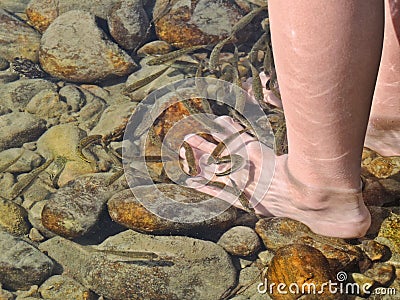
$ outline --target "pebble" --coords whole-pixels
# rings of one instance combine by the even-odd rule
[[[29,59],[35,62],[38,62],[38,54],[40,42],[40,35],[38,32],[28,25],[12,15],[3,9],[0,9],[0,56],[10,61],[17,57]]]
[[[357,247],[346,243],[343,239],[333,238],[318,235],[314,233],[305,225],[297,221],[287,218],[271,218],[267,219],[262,219],[257,222],[255,229],[262,240],[267,249],[274,251],[289,244],[302,244],[314,247],[323,253],[328,260],[332,269],[337,272],[345,270],[350,270],[357,265],[363,256],[361,250]]]
[[[41,91],[49,89],[55,91],[57,90],[57,86],[51,82],[41,79],[20,79],[20,80],[12,82],[2,85],[0,92],[0,96],[4,105],[14,111],[19,110],[24,110],[29,101],[37,94]]]
[[[117,76],[124,76],[133,72],[137,66],[131,57],[107,38],[105,34],[97,25],[95,20],[95,16],[87,12],[77,10],[73,10],[59,16],[48,28],[44,33],[41,40],[40,53],[40,61],[43,69],[52,76],[68,81],[77,82],[95,82]]]
[[[53,158],[62,157],[67,160],[66,164],[59,177],[58,183],[59,187],[64,185],[78,176],[85,174],[94,172],[92,165],[88,162],[84,161],[77,153],[76,149],[81,139],[86,136],[85,132],[73,124],[62,124],[53,127],[46,131],[37,142],[37,152],[46,158],[55,157]]]
[[[94,300],[89,289],[88,289],[81,284],[75,280],[67,276],[55,275],[46,280],[40,287],[39,291],[43,299],[52,300],[64,300],[68,299],[81,300]]]
[[[137,55],[140,56],[160,55],[168,53],[172,51],[172,46],[168,43],[164,41],[158,40],[154,41],[152,41],[144,45],[137,50]]]
[[[0,231],[0,239],[3,243],[0,243],[0,282],[2,283],[4,288],[13,290],[22,289],[29,289],[31,285],[39,285],[50,276],[54,265],[52,260],[31,245],[24,241],[5,232]]]
[[[59,118],[64,113],[68,112],[68,107],[67,103],[61,100],[60,96],[57,91],[51,90],[42,90],[32,98],[29,102],[26,107],[26,111],[33,114],[37,115],[39,117],[47,120],[53,118]]]
[[[77,9],[93,13],[93,14],[102,19],[107,19],[108,13],[114,4],[118,3],[121,0],[105,0],[97,1],[95,5],[90,1],[70,0],[59,1],[57,0],[31,0],[28,5],[26,9],[26,13],[28,17],[31,24],[40,32],[44,32],[48,27],[58,16],[67,12],[71,10],[75,10]]]
[[[97,124],[90,133],[90,135],[95,135],[99,134],[106,137],[114,138],[122,137],[129,119],[134,111],[138,103],[132,102],[123,103],[112,105],[106,108]]]
[[[261,245],[260,240],[258,236],[254,230],[248,227],[242,226],[237,226],[230,229],[223,234],[217,243],[222,247],[229,253],[236,256],[248,256],[253,255],[260,249]]]
[[[364,275],[369,277],[379,284],[381,286],[388,286],[394,278],[395,276],[395,267],[392,265],[388,263],[375,263],[372,268],[363,273],[365,274]]]
[[[0,84],[4,84],[8,83],[13,82],[19,79],[19,74],[15,73],[16,72],[4,71],[0,71]]]
[[[318,250],[310,246],[298,244],[292,244],[281,248],[277,251],[271,262],[267,272],[267,278],[268,286],[275,283],[275,288],[270,295],[274,295],[272,299],[296,299],[300,297],[302,293],[302,284],[314,284],[319,295],[318,297],[322,299],[337,299],[337,295],[330,293],[326,283],[330,281],[334,283],[334,278],[329,267],[329,263],[324,255]],[[299,293],[295,294],[289,293],[287,289],[293,283],[297,283],[299,286]],[[276,287],[282,283],[286,285],[287,296],[278,294]]]
[[[186,1],[188,0],[156,0],[152,18],[155,19],[155,27],[157,35],[160,39],[180,48],[190,47],[196,45],[206,45],[214,43],[225,38],[230,35],[233,26],[240,20],[243,15],[238,7],[229,1],[225,0],[218,1],[204,0]]]
[[[57,236],[41,244],[40,249],[45,252],[65,269],[68,269],[70,275],[97,294],[106,298],[118,300],[128,299],[135,295],[141,299],[196,299],[201,300],[218,299],[227,290],[235,285],[236,277],[236,271],[228,254],[219,246],[211,242],[180,236],[157,236],[145,235],[129,230],[108,238],[98,246],[82,246]],[[146,254],[154,258],[146,258]]]
[[[14,160],[21,154],[21,151],[24,151],[19,159],[13,164],[8,167],[5,171],[12,173],[26,173],[31,171],[42,163],[42,157],[36,153],[32,151],[19,148],[13,148],[0,152],[0,161],[2,162],[0,165],[0,169],[2,169],[3,162],[6,164],[10,164]]]
[[[389,256],[390,254],[390,249],[386,246],[379,243],[373,240],[364,240],[362,243],[362,247],[363,251],[371,260],[372,261],[379,261]]]
[[[14,235],[19,236],[24,235],[28,233],[30,228],[30,225],[27,220],[27,213],[25,209],[19,205],[11,201],[6,200],[0,198],[0,227],[4,230]]]
[[[83,92],[80,91],[76,86],[72,85],[65,85],[67,86],[61,88],[59,92],[60,97],[67,103],[71,109],[72,112],[78,112],[86,103],[86,98]]]
[[[0,71],[3,71],[9,68],[10,64],[8,60],[7,60],[3,57],[0,56]]]
[[[183,205],[176,206],[175,203],[199,203],[210,198],[210,196],[189,188],[173,184],[158,184],[154,186],[137,186],[133,188],[122,191],[114,195],[108,202],[108,210],[111,217],[114,221],[126,227],[140,232],[156,234],[160,234],[164,233],[173,234],[184,232],[188,234],[205,230],[209,231],[213,229],[224,229],[230,226],[236,218],[236,210],[233,206],[227,207],[226,203],[221,200],[210,203],[207,206],[203,205],[186,207]],[[132,194],[132,190],[135,195],[147,195],[140,201],[146,201],[146,205],[151,208],[151,211],[144,207],[142,203]],[[184,214],[187,219],[183,220],[179,215],[187,210],[187,214]],[[221,211],[221,213],[211,218],[215,213]],[[204,216],[204,221],[199,221],[202,216]],[[194,218],[190,223],[190,217]],[[172,198],[173,202],[169,201]]]
[[[95,226],[104,210],[106,201],[114,194],[118,191],[127,188],[123,180],[119,180],[110,186],[106,186],[107,181],[111,175],[109,174],[96,173],[96,174],[81,176],[77,178],[69,184],[59,189],[54,193],[50,195],[49,199],[43,209],[41,220],[43,225],[49,230],[61,236],[71,239],[82,236],[87,233]]]
[[[28,236],[31,241],[36,242],[41,242],[45,240],[45,237],[41,234],[39,230],[35,228],[31,228],[31,229]]]
[[[268,266],[270,263],[272,259],[275,254],[271,251],[267,249],[268,250],[262,251],[259,254],[258,252],[258,257],[263,265]]]
[[[24,143],[34,141],[46,130],[45,121],[34,116],[28,113],[22,112],[15,112],[1,116],[0,117],[0,151],[2,151],[14,147],[21,147]]]
[[[108,22],[110,33],[116,42],[123,48],[127,50],[132,50],[139,47],[146,40],[150,26],[148,17],[143,7],[142,0],[125,0],[117,3],[113,6],[108,15]]]

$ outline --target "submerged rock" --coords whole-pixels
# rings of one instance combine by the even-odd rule
[[[91,293],[89,289],[88,289],[78,282],[71,278],[67,276],[56,275],[51,277],[42,284],[39,289],[40,294],[43,299],[52,300],[64,300],[68,299],[81,300],[87,300],[94,299],[94,297],[91,297]]]
[[[139,47],[145,40],[148,34],[150,27],[149,19],[143,7],[142,0],[125,0],[119,2],[113,6],[109,13],[108,19],[108,23],[110,30],[110,34],[121,47],[128,50],[132,50]]]
[[[183,232],[187,233],[213,229],[222,229],[226,228],[232,224],[236,218],[236,209],[222,200],[211,203],[208,205],[201,205],[200,203],[211,198],[210,196],[192,189],[174,184],[158,184],[154,186],[140,186],[122,191],[115,195],[109,200],[108,205],[109,214],[114,221],[124,226],[141,232],[154,233],[158,234],[163,233],[174,234]],[[182,212],[187,212],[186,217],[193,217],[192,223],[187,219],[179,218]],[[134,196],[139,195],[145,199],[145,205]],[[161,209],[166,215],[159,214]],[[202,221],[198,221],[201,217],[205,217]],[[214,216],[215,212],[221,213]],[[165,218],[167,214],[169,218]]]
[[[40,245],[40,250],[45,251],[65,269],[69,275],[85,285],[99,295],[115,300],[136,299],[144,299],[177,300],[194,299],[203,300],[218,299],[230,288],[235,284],[236,273],[228,254],[219,246],[211,242],[199,240],[187,237],[173,236],[157,236],[145,235],[128,230],[108,239],[98,246],[82,246],[59,237],[48,240]]]
[[[28,243],[9,234],[0,230],[0,282],[5,288],[13,290],[22,289],[29,289],[31,285],[39,285],[50,276],[54,265],[52,260]]]
[[[0,55],[10,61],[17,57],[29,59],[37,63],[40,41],[40,34],[31,27],[4,10],[0,8]]]
[[[232,28],[243,16],[239,8],[231,2],[224,0],[220,1],[200,0],[191,1],[183,0],[157,0],[154,8],[153,17],[155,20],[155,26],[156,32],[159,38],[179,48],[184,48],[196,45],[206,45],[214,43],[227,37],[231,34]]]
[[[218,242],[218,244],[224,248],[227,252],[233,255],[242,256],[247,256],[255,254],[261,247],[260,240],[258,236],[253,229],[245,226],[237,226],[230,229],[222,235]]]
[[[75,82],[95,82],[108,78],[118,76],[125,76],[132,72],[137,66],[131,57],[107,38],[105,34],[97,25],[95,20],[95,16],[87,12],[76,10],[72,10],[58,17],[49,27],[42,36],[39,56],[42,67],[46,72],[55,77],[65,80]]]
[[[29,233],[30,226],[27,220],[27,213],[25,209],[14,202],[3,199],[0,198],[0,228],[14,235],[23,235]]]

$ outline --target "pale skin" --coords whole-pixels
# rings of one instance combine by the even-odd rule
[[[289,154],[276,157],[270,149],[259,144],[244,132],[228,149],[232,153],[246,152],[247,162],[243,168],[230,175],[244,190],[258,214],[288,217],[305,223],[316,233],[333,237],[352,238],[364,236],[370,225],[370,215],[362,200],[360,174],[361,153],[366,139],[366,146],[384,155],[400,155],[399,143],[400,137],[400,47],[393,26],[387,3],[376,0],[295,0],[291,1],[269,0],[269,11],[272,41],[279,84],[287,124]],[[193,134],[187,140],[194,150],[201,169],[200,176],[229,183],[228,178],[216,178],[210,168],[203,163],[216,146]],[[230,201],[230,197],[209,186],[201,186],[194,180],[187,182],[194,188]],[[243,128],[226,116],[216,120],[233,133]],[[275,169],[269,165],[275,161]],[[266,95],[266,100],[271,99],[271,95]]]

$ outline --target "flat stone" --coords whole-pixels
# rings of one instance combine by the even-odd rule
[[[111,217],[114,221],[128,228],[147,233],[155,233],[159,234],[164,233],[172,234],[185,232],[186,233],[215,229],[224,229],[230,226],[236,218],[236,209],[232,206],[229,207],[223,200],[212,202],[207,205],[195,205],[212,197],[192,189],[173,184],[156,184],[158,185],[139,186],[119,192],[112,197],[108,202],[108,210]],[[146,196],[139,200],[135,197],[135,195]],[[142,204],[143,198],[146,203]],[[187,206],[185,203],[194,205]],[[189,222],[192,217],[193,221]]]
[[[235,284],[236,273],[228,254],[220,247],[211,242],[180,236],[157,236],[145,235],[128,230],[108,239],[98,246],[82,246],[59,237],[48,240],[40,245],[40,249],[46,252],[66,270],[68,270],[68,274],[99,295],[110,299],[121,300],[127,299],[135,295],[141,299],[157,299],[174,300],[197,299],[201,300],[218,299],[224,292]]]
[[[363,257],[361,250],[357,247],[346,243],[343,239],[326,237],[315,234],[305,225],[297,221],[287,218],[271,218],[269,219],[262,219],[257,222],[255,229],[256,231],[263,241],[266,248],[275,251],[282,247],[292,244],[301,244],[311,246],[321,251],[328,260],[332,269],[336,271],[351,270]]]
[[[49,27],[44,33],[41,40],[40,53],[40,61],[43,69],[52,76],[65,80],[75,82],[96,82],[108,78],[127,75],[134,71],[137,66],[131,57],[107,38],[105,34],[97,25],[95,20],[95,16],[87,12],[76,10],[72,10],[58,17]]]
[[[0,283],[7,289],[15,290],[20,289],[29,289],[31,285],[39,285],[50,276],[54,265],[52,260],[31,245],[5,232],[0,231],[0,240],[2,241],[0,244]]]
[[[0,161],[2,162],[0,165],[0,170],[12,173],[26,173],[31,171],[42,163],[42,157],[36,153],[32,151],[24,149],[18,148],[12,148],[4,151],[0,152]],[[16,161],[17,157],[21,155],[21,151],[23,151],[22,156]],[[3,170],[5,165],[9,165],[7,169]],[[11,165],[12,161],[15,161],[15,163]]]
[[[155,27],[157,35],[160,39],[180,48],[184,48],[196,45],[206,45],[214,43],[229,36],[233,27],[243,16],[239,8],[228,1],[222,1],[198,0],[194,1],[180,0],[157,0],[153,12],[153,17],[155,20]]]
[[[37,63],[40,41],[40,34],[30,26],[8,13],[4,9],[0,9],[0,55],[10,61],[17,57],[29,59]]]
[[[25,10],[30,22],[35,28],[41,32],[44,32],[53,21],[59,16],[71,10],[82,10],[93,14],[102,19],[107,19],[108,13],[114,4],[118,3],[121,0],[96,0],[96,2],[90,1],[70,0],[66,1],[48,0],[31,0]]]
[[[142,0],[126,0],[116,3],[110,10],[108,17],[108,23],[111,35],[118,44],[123,48],[128,50],[132,50],[139,47],[146,39],[149,31],[150,25],[148,17],[143,7]]]
[[[61,236],[72,239],[82,236],[91,230],[99,220],[101,215],[105,208],[106,201],[115,193],[126,188],[126,186],[123,180],[116,181],[114,184],[107,186],[107,180],[113,175],[107,174],[96,173],[91,175],[85,175],[77,178],[65,186],[57,190],[55,193],[51,194],[48,201],[43,208],[41,220],[43,225],[49,230]]]
[[[230,229],[223,234],[217,243],[222,247],[229,253],[233,255],[240,256],[249,256],[254,254],[260,249],[261,245],[260,240],[258,236],[254,230],[248,227],[242,226],[237,226]]]
[[[4,84],[8,83],[13,82],[19,79],[19,74],[15,73],[16,72],[6,71],[1,71],[0,74],[0,84]]]
[[[39,290],[40,294],[43,299],[52,300],[63,300],[67,299],[82,300],[87,300],[91,299],[91,294],[90,290],[85,287],[81,284],[75,280],[67,276],[55,275],[46,280],[40,287]]]
[[[0,117],[0,151],[15,147],[21,147],[24,143],[34,141],[46,130],[45,121],[34,116],[28,113],[22,112],[15,112],[1,116]]]
[[[41,79],[20,79],[20,80],[12,82],[2,85],[0,92],[0,96],[4,105],[14,111],[20,110],[24,110],[31,99],[42,90],[51,90],[56,91],[57,87],[54,83]]]
[[[19,236],[29,233],[30,225],[27,220],[27,213],[25,209],[19,205],[11,201],[6,200],[0,198],[0,227],[4,230],[14,235]]]
[[[271,262],[267,272],[268,292],[272,299],[298,299],[302,294],[302,286],[307,290],[307,286],[303,286],[303,284],[314,284],[319,295],[322,299],[337,299],[337,295],[330,293],[326,283],[330,282],[334,282],[334,278],[330,269],[329,264],[325,256],[318,250],[310,246],[298,244],[292,244],[281,248],[277,251]],[[299,293],[289,293],[289,286],[295,282],[299,287]],[[278,292],[277,287],[280,284],[286,284],[286,294]],[[275,288],[271,291],[268,287],[275,283]],[[310,287],[310,293],[312,293],[312,287]]]
[[[171,52],[172,48],[172,46],[168,43],[164,41],[158,40],[154,41],[152,41],[144,45],[137,50],[137,55],[141,56],[154,55],[160,55],[165,54]]]

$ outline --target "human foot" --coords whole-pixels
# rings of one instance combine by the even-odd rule
[[[400,116],[397,120],[393,118],[390,119],[373,116],[371,117],[369,122],[366,136],[364,145],[369,148],[373,150],[383,156],[400,156]]]
[[[248,134],[243,133],[228,146],[224,154],[239,154],[245,158],[245,162],[242,168],[231,174],[221,177],[214,174],[221,171],[222,166],[207,165],[206,160],[215,147],[215,145],[195,135],[188,136],[186,140],[193,149],[197,160],[200,173],[186,182],[189,186],[198,190],[223,199],[238,207],[242,207],[233,195],[214,186],[204,184],[204,179],[220,182],[232,187],[231,179],[242,189],[249,200],[256,213],[263,216],[271,216],[288,217],[302,222],[308,226],[316,233],[329,236],[345,238],[362,237],[370,226],[370,215],[362,200],[361,190],[339,189],[331,189],[327,187],[312,187],[304,185],[301,181],[291,176],[287,166],[287,155],[276,157],[271,149],[261,144]],[[220,117],[215,120],[227,129],[226,136],[243,129],[229,117]],[[214,136],[218,140],[222,140],[227,137],[220,134]],[[185,156],[184,151],[180,155]]]

